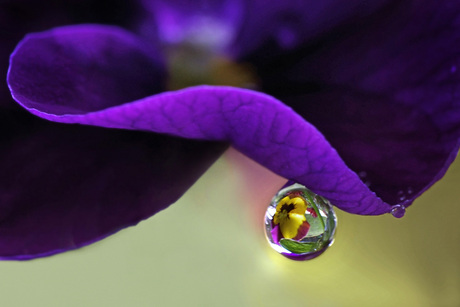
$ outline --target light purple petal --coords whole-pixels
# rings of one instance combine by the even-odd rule
[[[14,85],[18,92],[16,98],[22,101],[32,94],[35,101],[29,101],[29,106],[40,105],[43,112],[64,113],[79,113],[78,107],[88,110],[95,110],[154,94],[163,90],[166,82],[166,72],[157,50],[152,46],[146,44],[131,33],[116,27],[93,25],[82,25],[58,28],[50,31],[27,36],[16,50],[13,57],[20,60],[15,62],[17,73],[9,75],[9,83]]]
[[[79,78],[72,78],[73,70],[66,75],[60,64],[73,60],[74,53],[62,53],[60,49],[47,49],[46,57],[62,57],[56,65],[42,66],[40,71],[27,69],[31,58],[29,50],[50,37],[53,42],[59,34],[65,37],[61,41],[65,42],[69,32],[73,33],[80,28],[65,29],[30,36],[22,42],[12,56],[8,80],[14,98],[32,113],[50,120],[69,123],[78,123],[113,128],[130,129],[163,133],[187,138],[222,141],[230,141],[237,148],[250,157],[281,175],[304,184],[316,192],[328,198],[338,207],[349,212],[363,214],[381,214],[390,211],[390,206],[384,203],[362,183],[358,176],[346,166],[336,152],[315,128],[282,103],[271,97],[257,92],[227,87],[199,87],[156,95],[132,102],[127,99],[124,103],[110,95],[93,95],[93,87],[87,88],[85,69]],[[64,87],[58,82],[63,79],[71,81],[72,95],[67,95],[68,86]],[[111,70],[124,65],[120,61],[106,62],[111,64]],[[95,64],[102,59],[94,49]],[[63,73],[58,79],[55,74],[50,73],[49,69]],[[36,86],[37,79],[48,86],[45,91],[44,86]],[[56,104],[53,97],[66,97]],[[85,97],[84,104],[72,97]],[[84,49],[85,41],[81,40],[78,47]],[[99,92],[106,93],[107,88],[99,88]],[[97,83],[101,87],[105,84]],[[101,51],[105,50],[102,44]]]

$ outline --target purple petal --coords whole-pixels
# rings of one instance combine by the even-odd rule
[[[291,49],[328,31],[335,26],[358,17],[367,16],[382,6],[387,0],[366,1],[362,0],[341,1],[333,0],[318,1],[308,0],[263,1],[257,0],[142,0],[147,12],[140,31],[150,37],[158,38],[166,43],[177,43],[191,38],[196,42],[211,42],[219,41],[217,45],[236,58],[243,58],[265,42],[270,40],[275,42],[286,50]]]
[[[281,238],[282,238],[279,226],[277,225],[276,225],[272,227],[271,234],[274,243],[279,244],[280,237]]]
[[[337,150],[349,167],[357,172],[363,181],[386,202],[392,204],[404,203],[407,208],[415,198],[443,176],[445,172],[456,156],[459,148],[460,114],[452,108],[453,121],[449,122],[447,114],[440,112],[428,114],[418,108],[395,103],[390,99],[376,95],[353,94],[348,91],[339,91],[335,92],[331,90],[329,93],[318,93],[291,100],[286,99],[293,108],[303,114],[320,130]],[[444,125],[438,126],[436,123],[437,117],[445,118]]]
[[[457,94],[460,78],[456,68],[460,65],[458,53],[460,49],[460,5],[453,2],[441,6],[437,1],[406,1],[402,2],[390,2],[369,14],[335,24],[319,37],[306,41],[302,41],[291,51],[270,40],[244,59],[253,64],[261,77],[263,91],[278,98],[290,106],[319,129],[337,150],[348,166],[363,176],[363,180],[387,203],[394,204],[402,202],[407,206],[432,184],[441,178],[458,152],[460,132],[460,102]],[[299,14],[309,17],[310,12],[298,10]]]
[[[0,112],[1,169],[0,184],[0,259],[29,259],[53,254],[80,247],[105,237],[125,227],[133,225],[165,208],[180,197],[221,153],[225,145],[182,140],[149,134],[103,129],[91,127],[62,126],[38,120],[22,110],[4,110]],[[55,48],[65,51],[64,38],[54,39],[45,43],[40,40],[30,51],[30,64],[24,68],[31,72],[40,72],[40,65],[62,63],[52,71],[58,79],[57,83],[66,87],[65,92],[56,96],[49,84],[41,83],[40,76],[34,81],[34,85],[48,92],[41,99],[57,103],[51,107],[68,111],[72,110],[58,105],[61,99],[73,98],[73,102],[90,97],[93,103],[99,102],[98,95],[90,92],[98,85],[101,90],[116,91],[105,96],[117,100],[124,97],[142,97],[159,89],[157,79],[161,79],[162,69],[150,47],[138,44],[135,37],[117,28],[84,26],[81,33],[67,32],[89,44],[104,45],[105,56],[121,64],[114,70],[100,63],[92,65],[91,48],[85,48],[85,52],[78,53],[78,46],[64,53],[68,56],[76,56],[79,63],[87,66],[90,76],[78,75],[78,68],[72,61],[64,62],[58,57],[37,60],[41,52]],[[59,69],[73,69],[72,76],[85,84],[85,97],[79,96],[78,86]],[[129,69],[151,70],[137,75],[144,80],[135,79]],[[85,80],[96,77],[100,84],[88,84]],[[120,75],[132,79],[121,83],[117,79]],[[112,73],[114,78],[103,78]],[[88,29],[92,32],[83,37]],[[120,60],[119,54],[127,57]],[[90,109],[95,105],[84,105]],[[151,80],[153,84],[144,84]]]
[[[91,75],[91,70],[81,70],[78,78],[74,78],[74,72],[64,68],[75,60],[75,52],[61,52],[72,48],[62,45],[69,40],[69,33],[78,38],[83,34],[76,35],[80,27],[60,29],[36,35],[31,35],[20,44],[12,56],[8,80],[14,98],[32,113],[47,119],[61,122],[86,124],[112,128],[131,129],[164,133],[187,138],[224,141],[230,141],[242,152],[281,175],[304,184],[316,192],[328,198],[338,207],[349,212],[363,214],[381,214],[390,211],[390,206],[384,203],[364,185],[356,174],[348,169],[336,152],[316,129],[282,103],[269,96],[252,91],[227,87],[211,87],[205,86],[151,96],[137,101],[129,102],[131,88],[123,89],[123,75],[119,80],[121,88],[130,94],[123,96],[126,100],[109,95],[102,95],[98,93],[110,93],[113,88],[111,82],[98,83],[98,92],[94,94],[94,87],[87,84],[87,74]],[[55,62],[48,62],[48,66],[41,65],[40,70],[28,68],[36,61],[35,54],[37,47],[42,45],[49,46],[51,42],[57,41],[62,42],[57,49],[48,48],[44,58],[59,59]],[[97,60],[93,65],[103,60],[100,65],[110,66],[112,70],[117,70],[125,64],[119,59],[110,62],[102,56],[106,50],[104,44],[98,45],[91,44],[93,59]],[[84,50],[87,40],[78,40],[78,48]],[[74,42],[70,41],[68,46],[75,46]],[[64,84],[61,80],[71,80]],[[100,37],[98,41],[106,41]],[[38,79],[41,86],[36,85]],[[73,89],[69,95],[69,88]],[[85,98],[84,104],[80,101]]]
[[[251,0],[244,2],[244,18],[230,52],[238,58],[244,58],[258,48],[268,42],[275,44],[279,49],[267,48],[265,53],[259,54],[263,57],[267,56],[280,55],[287,51],[297,48],[306,42],[310,42],[327,33],[333,28],[342,26],[343,24],[369,15],[384,5],[386,0],[367,1],[363,0],[352,0],[348,1],[328,0],[319,1],[311,0],[297,0],[271,1]]]
[[[125,227],[133,225],[165,208],[178,199],[222,152],[222,144],[210,144],[138,132],[69,125],[59,125],[16,112],[0,112],[0,142],[3,148],[0,154],[1,174],[0,179],[0,258],[21,260],[50,255],[83,246],[105,237]]]
[[[47,1],[45,6],[43,1],[33,0],[2,0],[0,6],[0,27],[1,31],[0,40],[0,74],[5,77],[8,67],[8,59],[18,42],[28,33],[34,31],[41,31],[61,25],[79,23],[104,23],[122,25],[128,26],[133,18],[138,15],[135,5],[133,1],[125,0],[120,1],[100,0]],[[2,83],[0,87],[0,107],[17,108],[17,104],[12,99],[6,83]]]
[[[115,27],[91,25],[82,26],[64,27],[41,33],[27,36],[20,44],[13,56],[18,73],[9,75],[9,83],[17,89],[16,99],[26,102],[28,96],[33,95],[34,99],[27,102],[29,107],[40,107],[42,111],[62,114],[67,113],[79,113],[78,107],[88,111],[95,110],[137,99],[159,92],[164,89],[166,78],[166,72],[156,50],[125,30]]]

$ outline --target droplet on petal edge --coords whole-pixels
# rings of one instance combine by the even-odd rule
[[[394,205],[391,210],[391,214],[395,217],[397,218],[401,218],[405,215],[406,209],[404,205],[402,204],[397,204],[399,205]]]
[[[332,245],[337,224],[337,218],[331,204],[325,199],[309,190],[305,186],[298,184],[294,184],[282,189],[277,193],[268,207],[265,217],[265,230],[266,236],[271,247],[276,251],[289,259],[298,260],[309,260],[317,257],[323,253],[328,247]]]

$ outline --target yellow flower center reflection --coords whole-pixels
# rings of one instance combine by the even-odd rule
[[[308,231],[309,225],[306,220],[305,213],[307,209],[307,204],[305,200],[301,197],[296,196],[292,198],[290,196],[286,196],[279,202],[276,208],[276,212],[273,221],[275,225],[279,225],[282,236],[287,239],[302,239],[296,237],[301,234],[301,227],[302,225],[303,232],[306,230]],[[306,233],[302,233],[303,236]]]

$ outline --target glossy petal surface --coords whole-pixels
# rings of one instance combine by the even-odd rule
[[[58,105],[48,103],[49,92],[35,85],[37,79],[49,85],[48,90],[53,90],[52,95],[59,97],[66,96],[68,87],[62,88],[59,83],[64,78],[57,78],[48,69],[67,72],[57,65],[42,66],[40,70],[20,69],[28,66],[36,54],[26,51],[38,45],[56,41],[56,36],[68,37],[68,28],[65,28],[27,37],[12,56],[8,81],[14,98],[33,113],[47,119],[61,122],[86,124],[111,128],[131,129],[169,134],[187,138],[224,141],[229,141],[237,148],[250,157],[283,176],[298,181],[331,200],[335,205],[349,212],[364,214],[381,214],[390,210],[389,205],[385,204],[361,182],[358,176],[345,165],[336,152],[316,129],[279,101],[269,96],[257,92],[229,87],[216,87],[202,86],[175,92],[169,92],[122,104],[118,101],[102,96],[91,95],[92,88],[86,89],[84,81],[85,77],[68,79],[73,81],[71,87],[74,91],[67,101],[63,100]],[[72,27],[70,33],[81,31],[85,33],[86,27]],[[119,65],[123,66],[124,61],[118,60],[111,63],[114,70]],[[57,49],[62,62],[67,63],[67,57]],[[53,58],[53,50],[49,48],[45,57]],[[72,97],[87,97],[84,104]],[[133,94],[128,87],[126,98]],[[99,92],[106,92],[107,88],[99,88]]]

